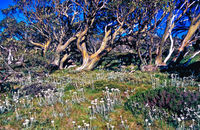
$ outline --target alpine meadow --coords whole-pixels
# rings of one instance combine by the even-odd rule
[[[200,0],[16,0],[8,1],[4,0],[0,6],[1,11],[0,16],[0,129],[5,130],[33,130],[37,129],[58,130],[196,130],[200,129]]]

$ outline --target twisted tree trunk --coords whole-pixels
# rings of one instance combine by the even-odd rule
[[[63,63],[71,56],[69,54],[65,54],[61,59],[61,52],[65,50],[69,45],[71,43],[77,39],[76,37],[80,35],[79,34],[78,32],[76,35],[68,39],[65,43],[66,44],[62,44],[62,42],[59,43],[56,49],[54,61],[53,60],[52,65],[58,66],[60,68],[58,69],[63,69]]]
[[[83,37],[80,36],[78,41],[77,45],[82,54],[83,62],[82,60],[82,65],[76,69],[77,71],[86,70],[92,70],[97,64],[100,59],[104,54],[105,53],[107,52],[106,49],[109,38],[110,40],[109,36],[111,32],[111,30],[105,32],[105,34],[104,38],[100,47],[94,54],[90,55],[89,55],[86,47],[86,43],[84,41],[80,46],[80,41],[81,41],[80,39],[84,40],[85,39],[84,37],[84,33],[86,33],[86,29],[85,32],[82,33],[82,35]]]

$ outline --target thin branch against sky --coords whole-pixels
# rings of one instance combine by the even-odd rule
[[[9,5],[13,5],[13,0],[0,0],[0,10],[10,7],[9,6]],[[2,13],[1,14],[1,10],[0,13],[0,19],[1,21],[4,17]]]

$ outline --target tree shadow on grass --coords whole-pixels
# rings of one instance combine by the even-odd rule
[[[123,66],[127,66],[132,64],[137,65],[138,61],[139,61],[136,54],[128,53],[121,53],[113,55],[111,54],[103,58],[101,58],[103,59],[99,61],[98,66],[99,67],[101,67],[107,70],[117,70],[121,68]]]
[[[186,66],[185,66],[184,62],[183,64],[181,64],[171,67],[165,68],[161,68],[161,72],[167,72],[171,74],[172,73],[176,73],[181,77],[185,77],[194,76],[195,80],[199,82],[200,82],[200,61],[199,61],[192,63]]]

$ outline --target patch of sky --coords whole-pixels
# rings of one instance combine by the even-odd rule
[[[0,10],[1,10],[7,8],[10,6],[8,5],[14,5],[13,1],[11,0],[0,0]],[[3,12],[0,11],[0,12],[0,21],[6,17],[1,13]]]

